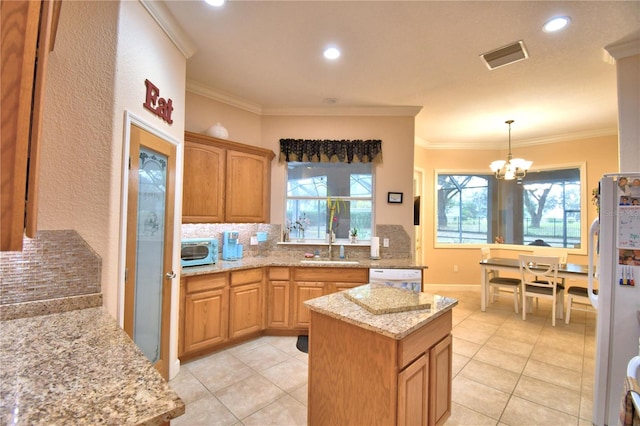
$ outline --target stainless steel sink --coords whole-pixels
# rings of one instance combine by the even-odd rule
[[[323,265],[321,264],[330,265],[350,265],[359,264],[359,261],[353,260],[301,260],[300,263],[305,264],[318,264]]]

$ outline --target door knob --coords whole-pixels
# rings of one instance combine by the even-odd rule
[[[176,274],[172,271],[166,273],[166,279],[169,280],[176,278]]]

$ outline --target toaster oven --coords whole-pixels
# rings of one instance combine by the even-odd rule
[[[210,238],[197,238],[192,239],[183,239],[181,243],[181,265],[182,267],[207,265],[216,263],[218,258],[218,240]]]

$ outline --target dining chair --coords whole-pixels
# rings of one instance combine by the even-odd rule
[[[521,280],[517,278],[505,277],[499,277],[499,271],[493,270],[487,270],[487,276],[490,294],[492,302],[495,302],[496,298],[501,297],[509,297],[513,299],[515,313],[519,313],[519,300],[521,288]],[[490,247],[481,247],[481,257],[483,261],[490,258]]]
[[[519,266],[522,284],[522,319],[526,321],[526,314],[528,309],[531,305],[530,298],[542,298],[552,300],[552,325],[555,327],[557,311],[559,317],[562,318],[564,301],[564,287],[558,278],[559,258],[554,256],[519,255]]]
[[[533,251],[533,256],[544,256],[559,257],[559,264],[566,264],[568,256],[568,249],[555,247],[536,247]]]
[[[567,305],[565,323],[569,324],[570,320],[571,310],[583,311],[588,312],[597,312],[591,305],[588,295],[588,289],[584,287],[578,286],[572,286],[567,289]],[[594,294],[598,294],[598,289],[593,289]],[[576,303],[579,306],[575,306]]]
[[[568,256],[568,250],[564,248],[552,247],[538,247],[533,250],[533,256],[549,256],[558,257],[560,265],[566,265]],[[561,283],[564,287],[565,281],[564,277],[561,277]],[[539,305],[539,301],[536,297],[536,307],[540,306]]]

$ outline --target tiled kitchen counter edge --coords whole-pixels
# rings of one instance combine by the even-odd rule
[[[22,318],[66,312],[74,310],[103,306],[102,293],[93,293],[91,294],[72,296],[59,298],[1,305],[0,306],[0,321],[10,320]]]
[[[375,332],[397,340],[400,340],[442,315],[458,304],[456,299],[446,297],[433,294],[428,294],[430,301],[431,307],[427,309],[381,314],[373,314],[357,304],[347,299],[341,292],[337,292],[303,302],[309,309]],[[375,286],[375,284],[368,284],[361,287]]]
[[[183,267],[180,274],[185,277],[222,272],[271,266],[294,267],[313,267],[336,268],[373,268],[396,269],[427,269],[427,265],[421,265],[410,259],[345,259],[344,263],[337,259],[329,263],[318,263],[310,264],[301,263],[301,261],[308,260],[312,261],[315,259],[286,258],[277,257],[249,257],[234,261],[220,261],[212,265]],[[346,263],[352,260],[357,260],[358,263]]]
[[[144,355],[102,306],[90,307],[103,301],[101,295],[89,295],[52,300],[2,306],[2,320],[0,335],[0,424],[127,424],[160,425],[185,413],[184,403],[168,385]],[[18,319],[9,319],[13,313],[18,315]],[[50,312],[59,309],[55,314]]]

